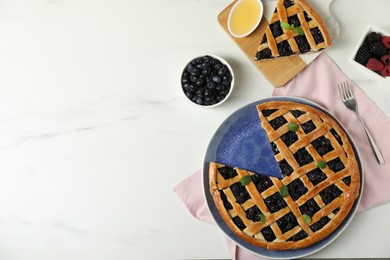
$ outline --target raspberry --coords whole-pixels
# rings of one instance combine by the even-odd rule
[[[362,45],[358,50],[356,55],[355,57],[355,61],[356,61],[364,66],[365,66],[371,56],[370,50],[369,49],[367,45]]]
[[[375,71],[379,71],[383,69],[384,68],[384,64],[380,61],[379,60],[374,58],[370,58],[367,63],[366,66],[369,69]]]
[[[380,42],[378,42],[380,41],[372,43],[369,47],[370,48],[370,52],[379,57],[386,55],[388,52],[387,48]]]
[[[381,41],[384,46],[388,49],[390,49],[390,36],[385,36],[383,37],[382,37]]]
[[[381,75],[385,77],[389,77],[390,75],[390,66],[388,65],[386,66],[382,69],[380,73],[381,73]]]
[[[372,32],[366,36],[365,41],[369,44],[371,44],[375,42],[380,41],[380,37],[378,33],[374,32]]]
[[[390,65],[390,52],[389,54],[382,56],[381,59],[382,63],[386,66],[386,65]]]

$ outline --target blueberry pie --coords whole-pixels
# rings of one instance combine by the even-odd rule
[[[263,36],[262,41],[258,48],[255,59],[260,61],[274,58],[319,51],[332,45],[328,30],[323,20],[305,0],[278,0],[276,8],[271,18]]]
[[[271,101],[257,105],[258,112],[262,127],[267,135],[274,154],[275,161],[279,166],[284,178],[271,177],[215,162],[209,163],[209,177],[210,191],[220,215],[229,228],[240,238],[254,245],[272,250],[278,250],[297,249],[307,247],[325,238],[341,224],[350,211],[360,192],[360,171],[353,147],[343,129],[327,114],[311,106],[287,101]]]

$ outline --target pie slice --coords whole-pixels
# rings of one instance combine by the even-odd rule
[[[278,0],[276,8],[271,18],[263,36],[262,41],[258,48],[255,59],[259,61],[311,52],[316,52],[331,46],[332,42],[327,28],[323,20],[305,0]]]
[[[307,247],[323,239],[333,232],[343,221],[347,216],[359,195],[360,189],[360,170],[354,150],[346,134],[336,121],[327,114],[309,105],[286,101],[271,101],[257,105],[262,127],[266,132],[276,160],[283,174],[282,179],[254,173],[232,166],[228,166],[214,162],[209,163],[209,177],[210,191],[219,212],[227,226],[240,238],[254,245],[272,250],[278,250],[297,249]]]

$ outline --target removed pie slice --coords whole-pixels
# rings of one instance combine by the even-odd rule
[[[255,58],[255,60],[261,61],[281,57],[319,51],[331,46],[332,42],[327,28],[323,20],[305,0],[278,0],[276,9],[271,18],[263,36],[262,41],[258,48]]]

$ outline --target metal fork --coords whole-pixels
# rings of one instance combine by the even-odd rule
[[[364,123],[358,111],[356,99],[351,88],[349,84],[349,81],[344,81],[338,85],[338,87],[340,94],[342,100],[346,107],[356,113],[357,116],[366,133],[368,138],[379,164],[384,164],[384,159],[378,147],[375,142]]]

